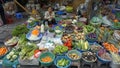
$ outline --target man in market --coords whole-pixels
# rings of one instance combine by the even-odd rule
[[[7,23],[6,20],[4,10],[3,5],[2,5],[5,1],[4,0],[0,0],[0,12],[1,18],[3,22],[3,23],[4,24],[0,23],[0,26],[5,25]]]
[[[45,25],[45,22],[48,22],[48,25],[56,24],[55,15],[55,14],[52,7],[48,7],[48,11],[45,12],[44,20],[45,18],[44,23]]]

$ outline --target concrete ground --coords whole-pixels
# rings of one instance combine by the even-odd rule
[[[26,18],[22,18],[24,19],[14,19],[14,22],[12,24],[8,24],[1,26],[0,27],[0,43],[4,42],[5,39],[9,36],[11,36],[11,32],[15,26],[23,23],[28,19]]]

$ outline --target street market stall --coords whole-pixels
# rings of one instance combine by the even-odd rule
[[[119,12],[116,11],[107,13],[105,8],[109,9],[110,8],[109,6],[105,6],[105,7],[99,10],[100,11],[97,16],[93,16],[88,23],[87,21],[84,22],[78,19],[83,18],[81,17],[77,17],[77,15],[75,15],[71,14],[72,10],[71,12],[66,12],[67,10],[62,11],[72,15],[66,15],[65,19],[62,16],[63,14],[56,13],[56,23],[58,24],[52,25],[54,24],[50,25],[47,23],[44,24],[43,21],[32,16],[24,23],[15,27],[12,31],[12,37],[11,37],[4,41],[5,46],[1,46],[0,49],[0,58],[3,58],[2,65],[6,67],[10,67],[19,68],[19,65],[29,65],[27,66],[35,65],[41,67],[48,67],[53,66],[55,68],[67,68],[75,65],[79,68],[84,68],[88,65],[91,68],[99,67],[103,64],[107,64],[107,68],[119,68],[120,66],[120,27]],[[116,17],[112,18],[110,14],[112,14]]]

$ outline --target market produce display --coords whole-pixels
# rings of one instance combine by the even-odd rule
[[[97,38],[97,34],[95,33],[91,33],[87,35],[87,39],[91,40],[95,40],[96,42]]]
[[[53,59],[49,56],[47,56],[43,58],[40,60],[43,62],[51,62],[52,60]]]
[[[68,60],[63,58],[64,59],[61,59],[57,61],[57,65],[61,67],[64,67],[69,64],[69,61]]]
[[[0,57],[4,56],[8,51],[7,47],[2,46],[1,48],[0,46]]]
[[[34,43],[28,43],[30,44],[26,43],[28,44],[24,44],[24,46],[22,46],[20,53],[19,52],[20,58],[21,60],[30,59],[32,59],[30,58],[34,55],[34,51],[38,48],[37,47]]]
[[[89,52],[83,52],[82,55],[82,59],[87,62],[95,62],[97,59],[96,54],[88,51]]]
[[[12,46],[16,45],[18,41],[18,37],[13,37],[11,38],[7,40],[6,40],[4,44],[7,46]]]
[[[57,45],[53,51],[54,54],[59,54],[57,55],[61,54],[60,55],[68,51],[68,47],[63,45]]]
[[[83,32],[79,33],[81,32],[77,33],[76,34],[76,35],[74,39],[75,40],[82,40],[80,39],[85,40],[85,33]]]
[[[89,50],[90,47],[88,41],[80,40],[76,42],[75,42],[74,46],[78,49],[82,51],[86,51]]]
[[[99,17],[93,17],[90,22],[90,24],[94,25],[95,26],[99,25],[103,22],[102,21]]]
[[[69,34],[73,33],[75,28],[73,28],[75,27],[71,25],[67,25],[65,28],[65,33]]]
[[[68,68],[75,63],[79,63],[79,64],[84,66],[84,64],[88,63],[88,66],[90,62],[90,66],[95,65],[92,63],[97,63],[95,67],[98,65],[98,68],[99,68],[99,63],[104,64],[109,63],[116,64],[120,65],[120,21],[117,17],[119,17],[119,13],[115,11],[116,16],[110,11],[107,11],[105,8],[104,11],[100,9],[96,14],[97,15],[90,18],[93,18],[89,20],[89,19],[85,18],[87,17],[86,12],[81,12],[80,16],[73,13],[66,13],[68,12],[72,12],[73,8],[67,5],[66,10],[65,14],[67,15],[63,15],[59,16],[59,14],[57,10],[58,16],[54,19],[58,19],[56,21],[57,24],[55,25],[51,23],[51,25],[48,25],[49,21],[44,23],[44,20],[38,20],[32,15],[26,23],[24,24],[16,26],[12,31],[12,37],[8,38],[4,42],[5,48],[4,46],[0,46],[0,56],[1,60],[3,57],[3,65],[7,65],[14,66],[18,64],[22,65],[22,60],[26,66],[28,64],[32,65],[32,62],[34,67],[35,62],[36,62],[41,66],[45,66],[45,67],[54,65],[59,68]],[[81,5],[80,10],[84,9],[84,5],[83,8]],[[33,61],[35,60],[36,60],[34,63]],[[83,68],[85,67],[81,67],[79,68]],[[112,11],[114,10],[113,8]],[[56,18],[61,18],[59,19]]]
[[[115,30],[113,35],[116,40],[120,41],[120,31],[119,30]]]
[[[96,52],[100,50],[101,48],[102,50],[102,46],[98,45],[100,44],[94,43],[91,45],[90,44],[90,49],[92,52]]]
[[[64,33],[62,37],[62,41],[65,42],[69,40],[73,40],[71,39],[73,38],[71,34],[68,34]]]
[[[9,54],[8,53],[6,57],[7,59],[8,60],[12,62],[16,60],[18,58],[19,54],[20,51],[16,49],[13,49]]]
[[[104,41],[103,46],[109,51],[111,51],[115,53],[118,53],[119,49],[118,51],[118,48],[117,48],[112,44],[105,42]]]
[[[71,62],[66,56],[57,56],[54,62],[55,65],[59,68],[68,68],[70,66]]]
[[[97,56],[100,60],[105,61],[106,61],[110,62],[112,59],[109,53],[105,51],[107,50],[103,49],[100,49],[97,54]]]
[[[85,33],[89,34],[90,33],[94,33],[95,32],[95,28],[94,27],[89,25],[85,25],[83,29]]]
[[[52,65],[55,58],[55,55],[51,52],[44,52],[41,54],[40,55],[38,59],[40,62],[42,66],[48,66]]]
[[[21,36],[19,35],[24,34],[28,33],[29,29],[27,28],[25,24],[21,24],[23,25],[19,25],[15,27],[12,31],[12,35],[15,36]]]
[[[120,64],[120,55],[117,54],[113,52],[110,52],[113,60],[112,62],[115,64]]]
[[[70,50],[70,52],[69,50],[67,54],[68,58],[69,58],[74,61],[75,60],[79,60],[81,57],[81,53],[79,51],[75,50]]]

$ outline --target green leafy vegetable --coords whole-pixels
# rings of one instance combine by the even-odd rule
[[[19,35],[24,34],[28,33],[29,29],[25,26],[27,25],[21,24],[23,25],[19,25],[15,27],[12,31],[12,35],[15,36],[21,36]]]

